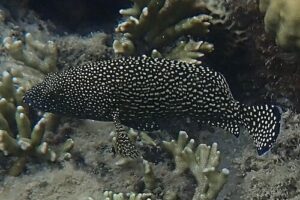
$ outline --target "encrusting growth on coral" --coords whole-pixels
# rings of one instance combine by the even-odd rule
[[[3,43],[5,48],[9,54],[15,59],[22,62],[26,65],[33,68],[37,69],[46,74],[50,72],[58,71],[56,65],[57,59],[57,47],[53,41],[48,41],[47,43],[43,43],[33,38],[32,34],[26,32],[25,39],[24,37],[25,42],[24,43],[20,40],[16,40],[12,37],[8,37],[4,38]]]
[[[298,0],[260,0],[259,8],[261,12],[265,12],[264,23],[265,21],[265,28],[266,32],[270,33],[276,37],[276,42],[278,45],[286,50],[293,51],[298,51],[299,53],[300,47],[300,32],[299,28],[300,24],[300,11],[299,13],[300,1]]]
[[[148,53],[154,57],[162,57],[179,60],[191,63],[201,63],[199,60],[204,54],[213,51],[213,45],[207,42],[191,40],[187,36],[195,37],[199,38],[205,36],[209,31],[209,26],[212,24],[222,23],[227,20],[227,15],[222,1],[211,1],[189,0],[182,1],[170,0],[162,0],[158,1],[152,0],[133,0],[133,7],[128,9],[120,10],[120,14],[124,17],[125,21],[119,24],[115,30],[117,34],[113,44],[113,48],[116,54],[127,55],[135,55],[139,52]]]
[[[0,9],[0,24],[1,24],[5,21],[6,17],[6,16],[4,11]]]
[[[192,200],[212,200],[216,198],[226,182],[229,174],[229,170],[225,168],[219,171],[217,169],[220,163],[220,153],[217,149],[217,145],[215,142],[212,146],[208,146],[204,144],[200,144],[194,151],[194,140],[192,139],[188,141],[188,137],[185,131],[180,131],[177,141],[173,140],[170,142],[163,141],[163,145],[167,150],[171,152],[175,159],[176,168],[174,172],[180,174],[189,169],[195,177],[197,181],[198,185]]]
[[[59,156],[65,156],[69,157],[68,153],[72,148],[74,144],[72,140],[68,139],[62,147],[56,152],[50,149],[47,143],[42,141],[45,132],[53,127],[53,123],[57,120],[55,115],[46,112],[36,125],[32,128],[32,124],[28,116],[28,112],[22,105],[22,98],[25,92],[24,87],[15,88],[14,81],[14,77],[9,73],[5,71],[2,75],[2,79],[0,82],[0,151],[6,156],[12,156],[17,157],[8,171],[8,175],[17,176],[22,172],[29,157],[35,157],[47,160],[53,162],[57,160]],[[12,127],[17,127],[17,130],[16,130]]]

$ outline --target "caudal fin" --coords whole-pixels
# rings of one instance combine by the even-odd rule
[[[242,121],[244,125],[247,129],[249,133],[252,137],[256,146],[259,156],[265,153],[272,147],[276,140],[280,132],[281,124],[281,116],[282,112],[281,108],[273,105],[263,105],[261,106],[243,106],[241,111],[242,115]]]

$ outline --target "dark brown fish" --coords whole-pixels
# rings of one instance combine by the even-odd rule
[[[28,105],[43,111],[83,118],[105,121],[117,121],[124,125],[137,129],[150,130],[159,129],[159,123],[175,117],[188,117],[199,123],[206,123],[212,126],[220,127],[238,136],[240,126],[244,126],[253,138],[259,155],[263,154],[271,148],[280,131],[281,111],[279,107],[272,105],[247,106],[240,103],[234,99],[224,77],[211,69],[203,66],[171,60],[141,56],[99,61],[71,68],[59,73],[50,74],[43,82],[35,86],[26,93],[24,100]]]

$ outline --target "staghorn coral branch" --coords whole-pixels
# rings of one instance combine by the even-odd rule
[[[193,196],[193,200],[211,200],[215,199],[223,187],[227,180],[229,174],[229,170],[225,168],[219,171],[217,169],[220,163],[220,153],[217,149],[217,144],[213,142],[212,146],[208,146],[204,144],[200,144],[195,150],[194,147],[194,139],[188,140],[187,132],[180,131],[177,142],[173,140],[170,142],[163,141],[163,145],[167,150],[171,152],[175,159],[175,163],[176,167],[174,171],[176,173],[183,173],[186,169],[190,169],[190,170],[195,177],[197,181],[198,185]]]
[[[7,51],[13,58],[22,62],[26,65],[41,71],[41,72],[46,73],[57,71],[56,65],[57,57],[57,47],[53,41],[48,41],[47,43],[43,43],[37,40],[34,40],[32,35],[30,33],[26,33],[25,38],[25,44],[20,40],[15,40],[11,37],[4,38],[3,42],[4,46]]]
[[[150,54],[156,57],[165,57],[179,60],[190,63],[199,63],[202,56],[206,53],[213,51],[213,45],[205,45],[206,49],[198,46],[205,46],[197,44],[197,42],[186,42],[191,37],[202,37],[208,34],[210,25],[221,23],[228,20],[228,14],[222,1],[215,2],[199,0],[153,0],[143,1],[133,0],[133,7],[125,10],[120,10],[120,14],[124,16],[124,21],[119,24],[115,30],[116,36],[113,45],[114,53],[124,55],[134,55],[142,53]],[[205,43],[200,40],[199,43]],[[180,45],[182,41],[184,44]],[[173,46],[174,43],[178,45]]]
[[[58,151],[54,152],[47,143],[42,140],[46,131],[53,130],[57,127],[58,121],[57,117],[52,114],[46,113],[37,124],[33,125],[28,116],[28,111],[22,106],[22,98],[25,91],[23,87],[16,88],[15,83],[16,78],[11,74],[19,75],[17,72],[12,70],[12,74],[7,72],[3,72],[0,82],[0,151],[6,156],[14,156],[16,158],[6,173],[13,176],[17,176],[22,172],[29,157],[36,157],[43,160],[47,160],[53,162],[60,158],[60,156],[65,157],[70,157],[69,152],[74,145],[74,142],[70,139],[66,141]]]

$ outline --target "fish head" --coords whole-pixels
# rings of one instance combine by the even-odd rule
[[[65,101],[64,84],[62,84],[62,75],[56,72],[54,73],[48,74],[42,82],[34,86],[26,92],[23,98],[24,103],[25,103],[30,107],[46,112],[58,113],[62,113],[64,109],[65,104],[64,103]]]

